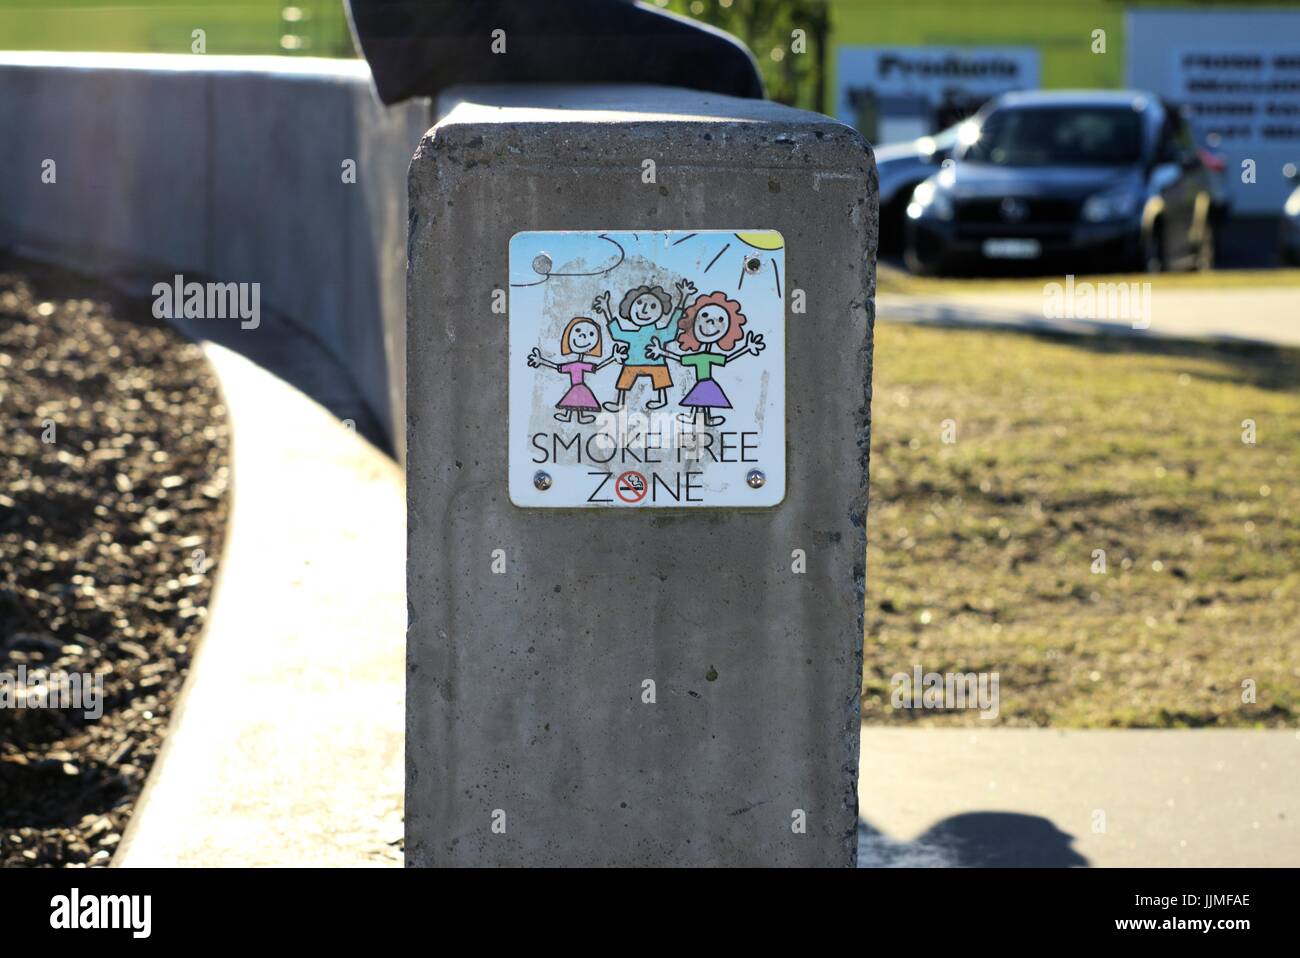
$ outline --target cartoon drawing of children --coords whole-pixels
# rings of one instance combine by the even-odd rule
[[[592,423],[595,419],[594,413],[601,408],[592,390],[585,382],[586,375],[600,369],[625,353],[626,346],[616,345],[612,354],[598,363],[589,362],[589,357],[600,357],[603,351],[600,331],[596,321],[586,317],[575,317],[566,325],[560,340],[561,355],[576,357],[565,362],[557,362],[547,358],[535,346],[527,356],[528,367],[546,366],[570,377],[570,388],[555,406],[562,411],[555,413],[555,420],[570,422],[576,410],[579,423]]]
[[[611,296],[607,290],[593,302],[593,309],[605,317],[611,338],[627,344],[628,351],[616,384],[617,398],[604,404],[606,410],[617,413],[624,407],[628,392],[639,378],[647,376],[656,392],[656,398],[646,403],[646,409],[655,410],[667,404],[666,390],[673,384],[670,373],[664,358],[648,356],[646,347],[657,330],[665,329],[680,318],[687,298],[696,291],[696,286],[684,280],[677,283],[675,288],[680,299],[676,299],[659,286],[640,285],[627,291],[620,302],[616,315],[610,307]]]
[[[706,426],[716,426],[725,422],[725,417],[713,414],[715,410],[732,408],[729,400],[712,375],[713,367],[727,364],[747,354],[759,355],[765,348],[762,334],[741,330],[746,321],[739,302],[728,299],[722,291],[715,292],[699,297],[687,308],[679,321],[679,331],[675,342],[677,351],[673,351],[663,345],[656,336],[652,338],[646,348],[647,355],[663,357],[693,368],[696,374],[696,384],[679,403],[690,411],[679,416],[680,421],[694,426],[702,409]]]

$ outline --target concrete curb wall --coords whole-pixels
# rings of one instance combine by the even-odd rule
[[[316,867],[401,865],[404,599],[402,587],[404,505],[401,469],[391,459],[340,425],[336,417],[256,360],[207,341],[203,348],[220,380],[233,428],[235,481],[232,509],[209,618],[165,741],[112,863],[118,867]],[[300,336],[294,348],[312,357],[318,348]],[[327,375],[333,364],[316,355],[312,367]]]
[[[432,121],[427,100],[385,107],[374,97],[365,61],[187,55],[5,52],[0,61],[0,244],[125,283],[141,293],[181,272],[187,280],[260,283],[261,304],[292,316],[344,363],[394,449],[402,454],[401,403],[402,334],[405,318],[406,173],[413,150]],[[356,160],[356,184],[342,182],[343,163]],[[55,160],[55,183],[42,182],[43,163]]]

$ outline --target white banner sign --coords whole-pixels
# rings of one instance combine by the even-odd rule
[[[1281,174],[1287,162],[1300,162],[1300,11],[1266,10],[1217,11],[1133,10],[1128,13],[1127,79],[1130,86],[1158,93],[1184,109],[1200,144],[1216,133],[1228,166],[1226,181],[1235,212],[1278,215],[1292,187]]]
[[[1010,47],[877,47],[841,46],[837,58],[838,118],[860,129],[873,142],[888,142],[901,138],[888,132],[892,129],[901,129],[907,118],[911,118],[911,135],[923,135],[935,131],[970,113],[990,97],[1009,91],[1037,88],[1040,84],[1038,51],[1032,48]]]

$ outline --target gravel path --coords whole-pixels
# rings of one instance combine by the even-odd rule
[[[0,256],[0,682],[8,675],[11,690],[40,695],[38,680],[60,672],[103,676],[103,717],[87,718],[82,709],[17,707],[0,696],[0,866],[108,864],[158,751],[204,622],[225,528],[230,475],[228,425],[217,383],[199,348],[151,318],[148,301],[125,300],[78,276]]]

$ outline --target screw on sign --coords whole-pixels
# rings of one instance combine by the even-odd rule
[[[626,503],[633,504],[640,502],[645,496],[648,490],[648,484],[645,476],[636,471],[625,471],[618,476],[615,483],[615,492],[619,499]]]

